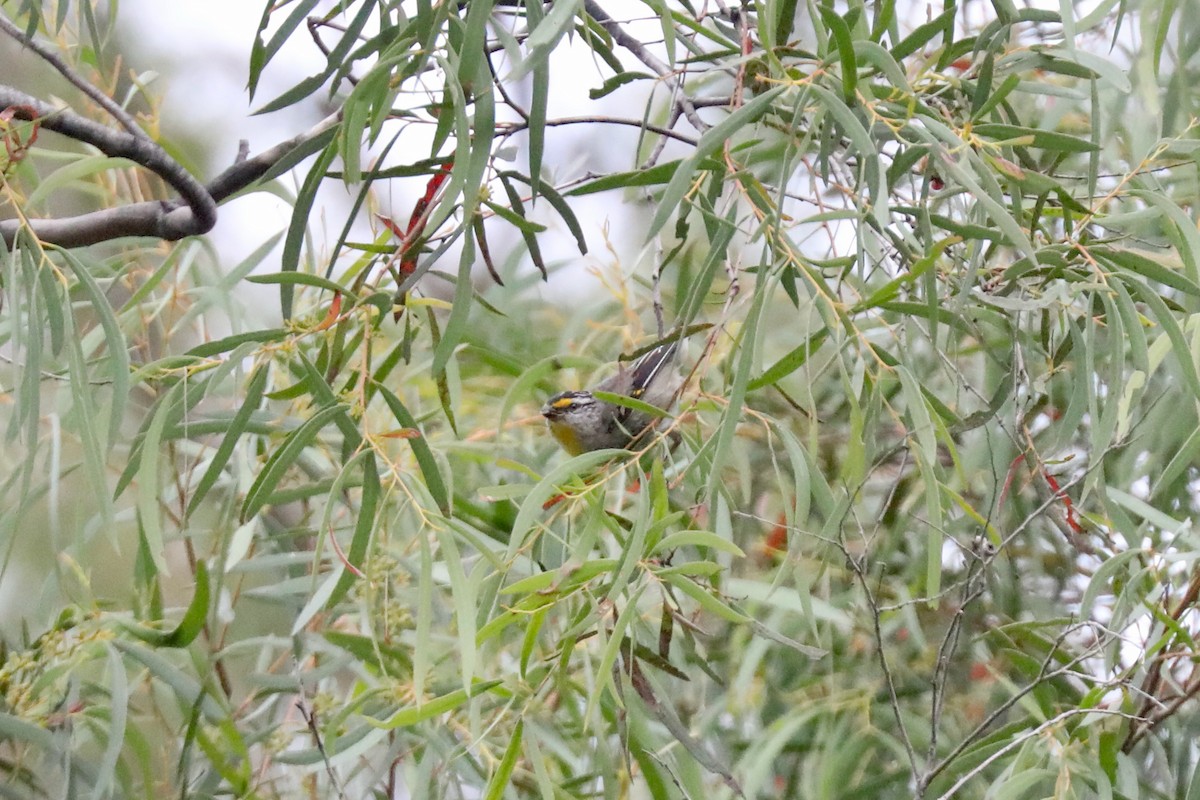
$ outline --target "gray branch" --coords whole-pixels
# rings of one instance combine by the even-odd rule
[[[14,219],[0,221],[0,237],[9,248],[24,224],[42,242],[67,248],[80,247],[129,236],[145,236],[171,241],[209,232],[217,221],[217,203],[255,182],[290,151],[320,135],[339,122],[340,114],[331,115],[306,132],[278,144],[264,152],[234,164],[207,185],[202,184],[150,138],[114,130],[65,108],[57,108],[11,87],[0,85],[0,108],[17,109],[17,116],[35,120],[41,128],[90,145],[109,156],[125,158],[157,174],[180,194],[175,200],[141,202],[64,218]]]

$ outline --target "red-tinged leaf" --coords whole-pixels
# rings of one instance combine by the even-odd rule
[[[1056,479],[1047,471],[1043,470],[1043,475],[1047,483],[1056,496],[1063,502],[1065,510],[1066,522],[1074,533],[1084,533],[1083,529],[1078,523],[1071,498],[1060,487]]]
[[[405,234],[404,230],[389,217],[377,213],[376,217],[391,233],[399,238],[403,238]]]
[[[339,319],[342,305],[342,296],[340,292],[335,294],[325,317],[315,329],[318,331],[326,330],[336,324]]]
[[[1006,175],[1018,181],[1025,179],[1026,175],[1025,170],[1013,162],[998,156],[990,156],[989,159],[996,168]]]
[[[359,579],[364,579],[366,576],[360,569],[350,562],[337,539],[331,532],[329,540],[335,553],[346,570]]]
[[[421,218],[429,207],[438,191],[450,174],[453,164],[453,159],[448,159],[428,180],[424,195],[418,200],[410,217],[406,234],[412,234],[416,226],[421,223]]]
[[[381,438],[400,439],[413,439],[420,438],[422,434],[418,429],[412,428],[403,428],[383,433],[377,435]]]
[[[400,250],[402,254],[399,266],[400,274],[406,276],[412,274],[417,265],[417,256],[420,250],[418,242],[422,235],[436,194],[449,176],[453,165],[453,159],[448,159],[428,180],[425,192],[415,205],[402,240]]]

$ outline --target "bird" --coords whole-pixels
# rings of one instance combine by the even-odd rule
[[[564,391],[550,398],[542,407],[541,414],[547,421],[550,432],[567,453],[573,456],[594,450],[626,448],[643,443],[656,426],[659,418],[640,410],[607,402],[594,395],[599,392],[629,397],[665,411],[673,404],[682,382],[673,365],[679,342],[673,341],[656,347],[643,355],[628,369],[620,368],[616,374],[602,381],[590,390]]]

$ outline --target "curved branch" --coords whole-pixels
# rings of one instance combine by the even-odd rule
[[[84,218],[93,218],[91,214],[67,219],[29,220],[28,224],[38,238],[50,243],[71,247],[126,235],[150,235],[169,240],[206,232],[216,223],[216,203],[205,187],[159,146],[147,137],[116,131],[65,108],[57,108],[11,87],[0,85],[0,106],[18,109],[17,115],[35,121],[40,127],[91,145],[107,155],[128,159],[158,174],[179,193],[186,207],[167,208],[165,203],[137,204],[163,207],[161,213],[154,215],[153,225],[128,227],[137,219],[128,212],[137,206],[128,206],[96,212],[106,219],[93,235],[101,238],[72,237],[72,225],[81,225]],[[0,224],[6,244],[10,244],[18,222],[10,220]],[[105,232],[104,225],[114,225],[113,232]]]
[[[340,113],[331,115],[306,132],[284,141],[253,157],[234,164],[206,185],[202,184],[160,147],[149,139],[115,131],[66,109],[58,109],[10,87],[0,85],[0,107],[29,107],[34,110],[36,122],[43,128],[92,145],[109,156],[126,158],[156,173],[180,193],[175,200],[141,202],[59,219],[0,220],[0,237],[9,248],[21,227],[25,224],[41,242],[68,248],[80,247],[128,236],[146,236],[172,241],[210,231],[217,219],[217,203],[257,181],[288,153],[326,132],[340,121]]]

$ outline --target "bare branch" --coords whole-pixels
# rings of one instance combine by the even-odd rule
[[[1061,724],[1072,717],[1089,714],[1114,716],[1130,720],[1138,720],[1136,715],[1109,709],[1095,708],[1073,708],[1047,720],[1036,727],[1017,736],[990,755],[958,779],[938,800],[948,800],[956,795],[959,789],[995,762],[1012,750],[1022,745],[1027,741],[1040,735],[1047,730]]]
[[[148,235],[169,240],[206,232],[214,226],[217,216],[216,203],[206,188],[201,184],[164,150],[147,137],[116,131],[65,108],[58,108],[8,86],[0,85],[0,106],[18,109],[18,116],[32,119],[41,127],[94,146],[106,155],[128,159],[156,173],[177,190],[186,206],[153,202],[121,207],[72,218],[27,220],[37,238],[49,243],[72,247],[128,235]],[[14,219],[0,223],[0,233],[10,246],[20,223]]]
[[[126,158],[158,174],[181,195],[175,200],[142,202],[59,219],[0,220],[0,236],[9,247],[24,223],[40,241],[63,247],[80,247],[127,236],[147,236],[172,241],[210,231],[217,219],[217,203],[250,185],[267,173],[280,159],[301,145],[320,136],[340,121],[340,113],[329,116],[308,131],[284,141],[253,157],[238,161],[206,185],[200,183],[167,153],[150,139],[115,131],[66,109],[59,109],[7,86],[0,85],[0,107],[30,107],[41,127],[91,145],[107,155]]]
[[[616,21],[594,0],[585,0],[584,6],[587,13],[613,37],[614,41],[630,52],[640,61],[656,73],[672,87],[677,89],[677,103],[684,116],[698,132],[702,133],[710,127],[699,117],[696,108],[669,66],[654,55],[638,40],[630,34]]]
[[[698,143],[695,138],[677,132],[668,128],[636,120],[601,115],[568,117],[545,120],[544,127],[550,127],[579,124],[607,124],[634,127],[694,146]],[[527,129],[529,126],[528,122],[506,122],[497,124],[497,131],[503,135],[511,135]]]

